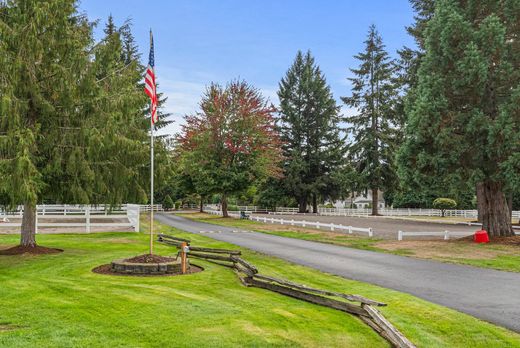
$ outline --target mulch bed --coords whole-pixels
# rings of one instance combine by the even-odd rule
[[[520,236],[500,237],[495,237],[491,236],[489,237],[490,241],[490,244],[504,245],[519,246],[520,246]],[[469,236],[461,238],[455,240],[457,241],[464,242],[469,242],[474,243],[473,238],[473,236]]]
[[[142,274],[126,274],[113,272],[111,269],[111,264],[105,264],[92,269],[92,272],[99,274],[110,275],[120,276],[149,277],[154,277],[175,276],[182,275],[181,273],[165,274],[154,275]],[[203,268],[192,264],[190,264],[190,268],[186,274],[191,274],[200,272],[204,270]]]
[[[49,254],[54,254],[63,252],[62,249],[42,247],[42,246],[29,247],[17,245],[17,246],[2,250],[0,250],[0,255],[15,255],[30,254],[34,255]]]
[[[132,263],[159,263],[172,262],[176,260],[176,259],[171,257],[167,257],[151,254],[143,254],[145,255],[141,255],[134,257],[126,259],[124,261]]]

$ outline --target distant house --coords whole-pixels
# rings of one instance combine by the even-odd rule
[[[362,193],[355,193],[351,194],[351,196],[344,200],[336,200],[333,204],[335,208],[348,208],[367,209],[372,206],[372,194],[371,189],[367,191]],[[383,197],[383,192],[379,190],[378,197],[378,208],[385,208],[385,201]]]

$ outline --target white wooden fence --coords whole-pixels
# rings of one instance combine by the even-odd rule
[[[444,240],[449,240],[450,236],[454,236],[463,237],[473,235],[473,232],[451,232],[447,230],[445,231],[440,231],[430,232],[426,231],[420,232],[407,232],[399,230],[398,233],[398,241],[402,241],[405,236],[420,236],[422,237],[427,236],[425,237],[432,236],[439,236],[443,237]]]
[[[380,208],[378,211],[380,215],[391,216],[442,216],[442,212],[438,209],[404,208]],[[369,216],[373,210],[369,209],[332,208],[326,208],[318,207],[318,215],[331,216]],[[445,210],[445,217],[450,217],[477,218],[478,213],[477,210]],[[290,207],[277,207],[275,212],[270,212],[270,214],[298,214],[298,208]],[[520,211],[513,211],[511,216],[515,219],[520,219]]]
[[[278,223],[282,225],[289,225],[294,226],[299,225],[303,227],[314,227],[318,229],[324,228],[325,229],[330,229],[330,231],[346,232],[350,234],[354,232],[366,233],[369,237],[373,237],[373,232],[372,228],[363,228],[338,224],[317,222],[311,221],[288,219],[279,218],[279,219],[271,217],[263,216],[249,216],[248,219],[252,221],[255,221],[267,223]],[[218,210],[208,210],[204,211],[214,215],[222,215],[222,212]],[[227,214],[232,217],[239,218],[241,214],[230,212]]]
[[[126,229],[131,228],[137,233],[139,229],[140,205],[127,204],[115,209],[110,209],[102,206],[60,205],[38,205],[36,217],[36,234],[42,228],[82,228],[85,233],[90,233],[93,227],[98,228],[107,228],[111,230],[122,228]],[[23,215],[23,207],[19,207],[13,211],[0,211],[0,228],[7,227],[20,228]],[[10,220],[20,220],[15,223]],[[91,220],[101,221],[103,222],[94,222]],[[66,231],[72,233],[74,231]]]
[[[140,211],[143,212],[148,212],[152,210],[150,205],[149,204],[147,205],[140,205]],[[153,211],[162,211],[164,210],[162,206],[162,204],[154,204],[153,207]]]

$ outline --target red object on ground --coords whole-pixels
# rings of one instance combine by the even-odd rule
[[[480,231],[476,231],[474,235],[474,241],[477,243],[488,243],[489,241],[489,237],[486,230],[478,230]]]

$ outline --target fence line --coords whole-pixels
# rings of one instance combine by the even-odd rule
[[[112,210],[101,206],[59,205],[39,205],[36,207],[35,232],[39,234],[39,229],[43,227],[80,227],[84,228],[85,233],[90,233],[93,227],[106,227],[117,228],[122,227],[127,228],[132,227],[136,233],[139,231],[139,227],[140,205],[127,204]],[[21,219],[23,216],[23,207],[19,207],[15,210],[11,211],[2,211],[0,222],[0,227],[21,227],[21,221],[17,222],[12,222],[8,219]],[[92,222],[93,219],[100,220],[110,220],[117,219],[122,220],[126,219],[129,222],[119,221],[114,221]],[[80,222],[66,222],[65,220],[84,220]]]
[[[257,216],[249,216],[248,219],[252,221],[262,222],[267,223],[278,223],[282,225],[292,225],[290,226],[300,225],[305,228],[306,227],[315,227],[318,229],[324,228],[333,231],[347,232],[347,233],[351,234],[354,232],[367,233],[369,237],[373,237],[373,228],[364,228],[344,225],[340,224],[316,222],[301,220],[297,220],[291,219],[291,220],[280,218],[280,219],[264,216],[263,217]],[[208,210],[205,212],[215,215],[222,215],[222,212],[218,210]],[[232,217],[239,218],[241,214],[231,213],[227,214]]]
[[[315,214],[326,216],[371,216],[372,210],[368,208],[329,208],[319,207],[317,213],[299,213],[299,208],[295,207],[276,207],[274,210],[256,206],[237,206],[237,210],[252,213],[264,213],[286,215],[317,215]],[[442,211],[438,209],[406,208],[378,208],[379,215],[390,216],[442,216]],[[452,209],[445,211],[445,216],[450,217],[477,218],[478,214],[477,210],[460,210]],[[220,210],[220,206],[215,204],[209,204],[204,206],[207,209]],[[511,216],[515,219],[520,219],[520,211],[513,211]]]
[[[406,236],[442,236],[444,240],[449,240],[451,235],[452,236],[461,236],[463,237],[473,235],[473,232],[454,232],[446,230],[444,231],[438,232],[407,232],[399,230],[398,233],[398,240],[401,241]]]

